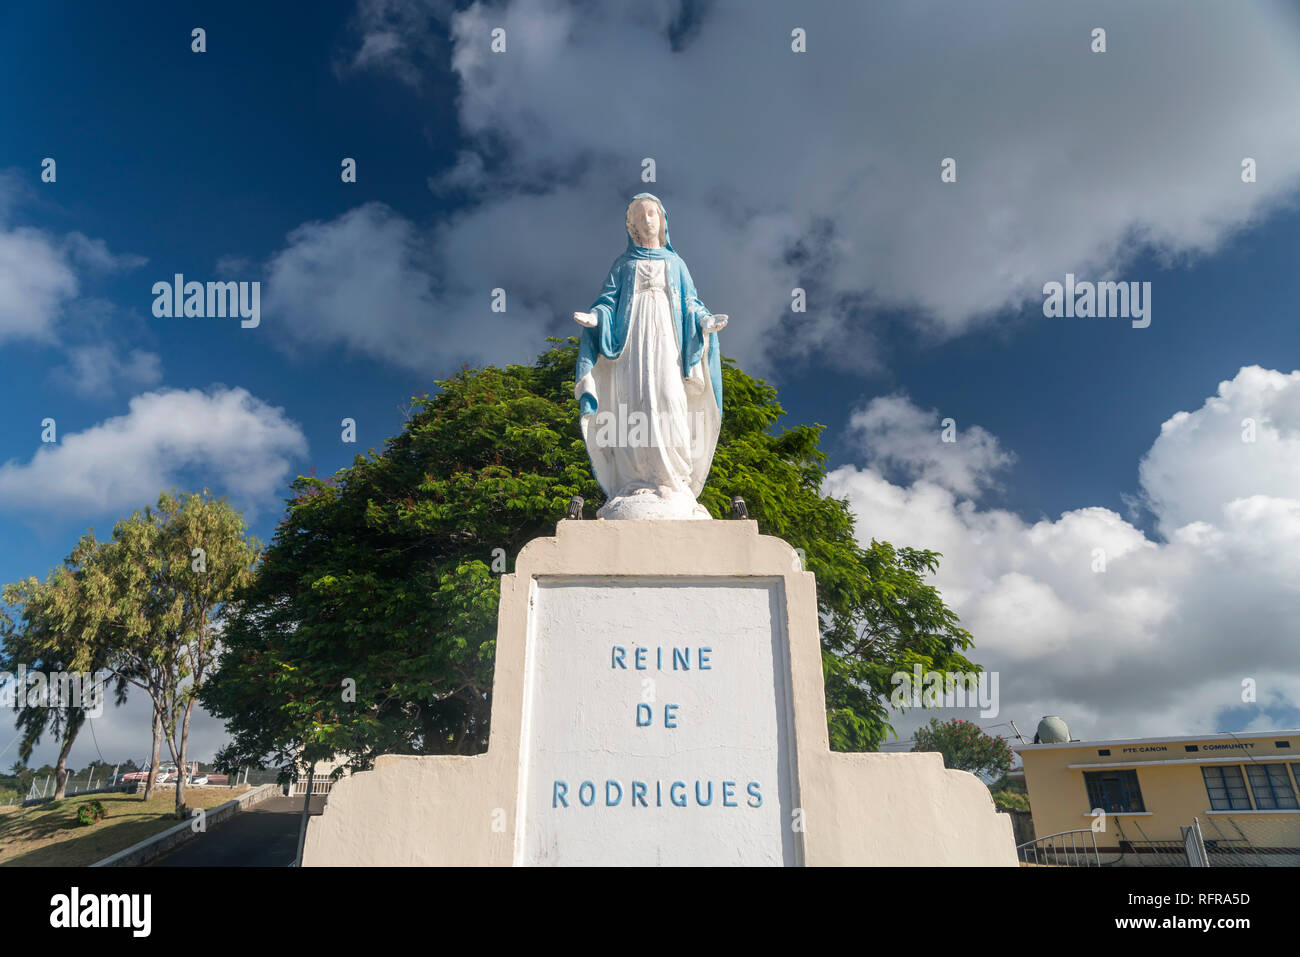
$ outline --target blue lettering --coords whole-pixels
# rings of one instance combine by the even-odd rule
[[[659,670],[662,670],[662,645],[657,648],[657,666]]]
[[[567,782],[557,780],[554,782],[553,797],[553,808],[561,806],[568,807],[569,805],[566,797],[567,793]]]
[[[701,797],[699,788],[700,782],[696,780],[695,787],[695,791],[697,802],[700,806],[707,806],[711,804],[713,799],[713,787],[711,781],[705,782],[708,786],[708,799],[706,800]]]
[[[580,802],[585,806],[590,806],[594,803],[595,793],[595,788],[593,782],[589,781],[585,781],[580,785],[579,792]]]
[[[701,670],[711,670],[711,666],[708,662],[708,656],[713,649],[706,647],[698,649],[698,668]]]
[[[635,807],[639,799],[642,807],[648,807],[646,799],[647,786],[644,782],[636,781],[632,781],[632,790],[631,805]]]
[[[673,648],[673,670],[679,670],[679,660],[681,665],[680,670],[689,670],[689,647],[685,649]]]
[[[685,793],[685,782],[677,781],[670,786],[670,799],[673,804],[680,807],[687,807],[687,801]],[[680,800],[678,800],[677,789],[681,788],[683,792],[680,796]]]
[[[607,780],[606,785],[606,798],[605,805],[608,807],[617,806],[621,801],[623,794],[623,790],[621,786],[617,781]],[[611,799],[611,784],[617,791],[617,796]]]
[[[642,703],[638,703],[636,717],[636,726],[641,727],[649,726],[652,722],[651,708],[648,704]]]
[[[635,668],[638,670],[646,670],[645,662],[646,650],[644,647],[637,647],[634,652],[635,664]]]
[[[662,790],[660,781],[656,781],[656,807],[662,807]]]
[[[666,704],[664,710],[664,719],[665,727],[670,728],[675,728],[678,726],[676,722],[677,718],[676,711],[680,706],[677,704]]]
[[[611,652],[611,668],[620,667],[626,670],[626,666],[624,658],[625,654],[625,648],[618,646],[613,646]]]
[[[747,789],[750,798],[747,803],[752,807],[757,808],[762,806],[763,800],[760,791],[760,785],[756,782],[749,782]]]
[[[722,782],[723,806],[732,807],[738,806],[732,798],[734,797],[735,782],[727,781]]]

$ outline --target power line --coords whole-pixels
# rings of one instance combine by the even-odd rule
[[[106,762],[103,758],[102,754],[97,743],[97,737],[94,728],[94,718],[89,718],[88,721],[92,735],[92,739],[95,745],[101,764],[106,766]]]

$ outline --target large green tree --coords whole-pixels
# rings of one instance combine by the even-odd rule
[[[378,753],[475,753],[486,748],[500,575],[527,541],[552,533],[574,495],[583,496],[588,519],[604,498],[593,479],[572,393],[577,340],[557,341],[532,364],[461,371],[432,396],[415,398],[405,427],[382,447],[328,478],[303,477],[226,634],[222,664],[201,695],[207,709],[226,719],[233,741],[222,757],[226,764],[346,755],[360,768]],[[717,519],[729,516],[731,497],[742,496],[763,533],[779,536],[803,553],[807,568],[817,576],[830,737],[836,750],[873,750],[890,732],[888,699],[895,670],[978,671],[963,655],[972,639],[926,578],[937,566],[937,553],[857,540],[848,503],[822,494],[826,458],[819,448],[820,425],[777,428],[782,410],[775,389],[725,361],[722,431],[702,502]]]
[[[177,816],[185,815],[185,774],[190,724],[197,697],[214,666],[222,633],[235,593],[250,582],[261,544],[246,535],[243,517],[226,501],[204,493],[160,494],[156,507],[146,507],[115,524],[113,540],[100,544],[88,533],[74,550],[75,566],[65,578],[68,587],[52,590],[45,613],[52,623],[47,631],[70,639],[68,666],[76,669],[105,668],[116,678],[120,695],[129,684],[149,696],[153,709],[153,744],[146,796],[152,791],[163,742],[179,769],[175,802]]]
[[[157,766],[159,730],[178,769],[175,804],[177,816],[184,816],[189,731],[194,707],[218,656],[220,638],[237,592],[251,581],[261,544],[246,535],[243,516],[223,499],[210,497],[204,493],[160,494],[156,507],[146,507],[114,525],[114,539],[99,550],[85,577],[85,601],[102,612],[86,632],[87,648],[100,650],[110,669],[121,679],[142,688],[153,701],[155,734],[151,778]]]

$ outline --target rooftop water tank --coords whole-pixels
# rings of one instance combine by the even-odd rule
[[[1067,743],[1071,740],[1067,725],[1060,716],[1044,716],[1039,722],[1034,742],[1044,744]]]

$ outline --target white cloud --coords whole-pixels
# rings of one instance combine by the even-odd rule
[[[1170,30],[1183,5],[1171,0],[1136,5],[1113,0],[1074,10],[1023,0],[987,8],[954,2],[942,5],[804,4],[792,20],[788,6],[774,1],[696,6],[699,22],[679,37],[683,7],[676,2],[575,6],[555,0],[516,0],[491,6],[478,2],[452,16],[451,66],[460,79],[459,117],[467,149],[434,186],[482,185],[481,156],[493,155],[492,184],[480,203],[438,228],[431,260],[466,289],[507,286],[518,297],[545,304],[546,332],[566,327],[561,317],[590,300],[604,266],[622,248],[621,209],[630,194],[647,187],[664,198],[675,238],[711,307],[733,315],[724,346],[749,367],[770,373],[769,343],[780,342],[782,360],[815,353],[819,361],[870,367],[880,361],[862,311],[877,306],[912,310],[926,333],[947,336],[982,325],[1003,310],[1040,301],[1043,282],[1065,277],[1147,279],[1124,272],[1144,248],[1170,260],[1214,252],[1226,238],[1293,200],[1300,177],[1300,126],[1291,121],[1300,93],[1300,38],[1294,13],[1276,2],[1208,4]],[[429,25],[445,15],[444,4],[366,1],[358,7],[358,61],[411,79],[428,59]],[[479,324],[453,311],[462,301],[442,298],[429,349],[474,339],[456,329]],[[1089,52],[1090,30],[1103,21],[1109,28],[1109,53]],[[809,288],[809,313],[790,315],[791,288]],[[1247,155],[1259,162],[1259,183],[1242,184],[1239,164]],[[794,21],[808,32],[808,53],[789,51]],[[507,31],[507,53],[491,53],[489,32],[499,25]],[[940,160],[958,160],[958,183],[939,182]],[[645,156],[656,159],[658,183],[638,182]],[[522,259],[506,234],[517,229],[529,237]]]
[[[25,339],[53,343],[56,339],[54,327],[64,304],[79,292],[78,278],[68,261],[67,255],[49,235],[39,230],[21,227],[6,229],[0,224],[0,341]]]
[[[431,63],[443,51],[437,37],[455,5],[451,0],[359,0],[353,22],[353,28],[358,38],[356,50],[335,64],[336,73],[343,75],[351,71],[375,70],[388,73],[413,88],[421,87]]]
[[[1143,491],[1166,538],[1155,541],[1108,508],[1082,508],[1031,524],[1002,509],[987,509],[929,477],[894,485],[874,467],[835,469],[824,490],[851,500],[860,536],[939,551],[944,555],[935,583],[976,639],[974,659],[1000,674],[1001,720],[1014,719],[1027,734],[1043,714],[1062,714],[1077,737],[1093,738],[1218,731],[1223,714],[1242,709],[1242,680],[1256,679],[1261,726],[1277,727],[1300,706],[1300,659],[1295,655],[1296,623],[1300,619],[1300,484],[1292,478],[1300,467],[1300,445],[1288,440],[1288,413],[1300,398],[1300,372],[1287,375],[1247,366],[1197,412],[1173,415],[1143,460]],[[1239,420],[1243,409],[1254,409],[1274,424],[1252,449],[1227,449],[1229,436],[1241,446],[1239,426],[1230,436],[1220,421]],[[927,420],[913,435],[927,450],[933,437]],[[930,716],[912,713],[898,725],[909,729]]]
[[[975,497],[982,489],[994,485],[994,474],[1014,461],[1015,456],[1002,450],[996,438],[978,426],[968,427],[953,421],[950,441],[944,441],[944,418],[935,409],[927,412],[917,407],[905,396],[876,397],[851,415],[848,425],[871,464],[883,469],[897,468],[911,478],[934,483],[963,496]]]
[[[1234,502],[1260,493],[1281,498],[1300,499],[1300,371],[1285,374],[1253,366],[1241,369],[1234,379],[1220,383],[1217,392],[1196,412],[1180,412],[1162,425],[1159,437],[1140,464],[1142,486],[1166,533],[1194,521],[1217,522],[1222,509]]]
[[[68,234],[64,240],[64,245],[71,259],[84,268],[102,273],[127,271],[141,267],[148,262],[147,258],[133,254],[113,254],[104,240],[88,237],[81,233],[75,231]]]
[[[539,352],[554,316],[543,293],[556,291],[571,260],[563,248],[548,248],[545,258],[537,254],[538,243],[546,245],[544,224],[552,221],[556,197],[536,197],[521,214],[534,217],[522,224],[504,218],[478,219],[469,227],[457,230],[455,248],[439,243],[438,233],[425,230],[380,203],[366,203],[328,222],[311,222],[296,228],[268,264],[263,311],[268,327],[283,331],[296,343],[321,347],[340,342],[355,352],[411,369],[444,373],[465,361],[516,361]],[[506,312],[492,312],[493,289],[506,290]]]
[[[0,508],[10,511],[63,510],[106,512],[129,510],[153,503],[162,489],[187,485],[186,477],[192,470],[204,485],[226,494],[252,517],[269,506],[285,489],[293,459],[306,455],[308,444],[299,426],[285,417],[284,412],[257,399],[241,388],[214,388],[206,393],[198,389],[152,391],[131,398],[127,414],[110,418],[83,431],[59,435],[59,443],[43,446],[26,462],[10,461],[0,467]]]
[[[83,290],[79,271],[100,275],[131,270],[148,262],[145,258],[132,254],[116,254],[110,251],[105,241],[74,231],[60,237],[43,230],[11,224],[10,214],[19,196],[25,192],[23,183],[11,174],[0,171],[0,342],[24,340],[57,345],[61,339],[60,324]]]
[[[67,352],[67,364],[53,368],[51,376],[55,383],[85,398],[105,397],[115,392],[153,386],[162,381],[161,359],[158,354],[139,349],[131,349],[124,357],[115,346],[105,343],[72,347]]]

